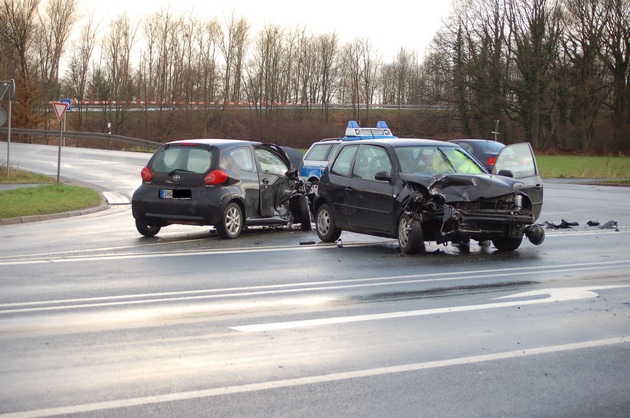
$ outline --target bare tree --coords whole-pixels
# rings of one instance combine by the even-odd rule
[[[77,99],[76,107],[77,121],[78,129],[83,129],[83,114],[88,111],[81,104],[86,98],[90,66],[96,45],[96,38],[99,25],[95,23],[93,14],[89,14],[87,22],[82,27],[79,31],[80,37],[77,41],[78,46],[74,49],[70,59],[66,80],[71,97]]]
[[[230,20],[225,23],[225,26],[219,35],[219,47],[222,53],[225,64],[223,83],[223,102],[239,100],[241,95],[241,84],[243,76],[243,70],[248,44],[250,25],[244,18],[237,19],[233,15]]]
[[[32,44],[35,36],[37,11],[41,0],[0,0],[0,16],[2,16],[2,24],[0,24],[0,36],[9,49],[13,50],[15,54],[10,54],[6,57],[15,57],[16,79],[16,95],[13,122],[16,126],[28,128],[35,128],[40,119],[33,111],[35,105],[37,84],[33,76],[35,66],[33,64],[35,57],[32,56]]]
[[[68,39],[77,20],[76,12],[77,0],[49,0],[45,8],[45,12],[39,14],[39,25],[37,26],[35,46],[37,52],[39,72],[41,105],[44,110],[46,124],[49,120],[48,115],[51,110],[47,103],[61,97],[61,89],[59,78],[59,72],[60,64],[65,48]]]
[[[124,123],[126,114],[126,106],[121,102],[131,100],[135,94],[131,58],[131,54],[135,38],[135,26],[132,25],[127,14],[122,14],[113,21],[110,26],[110,31],[104,42],[104,49],[106,72],[108,81],[111,88],[111,96],[108,98],[113,101],[109,109],[109,117],[112,122],[113,133],[118,133]]]
[[[249,91],[254,93],[251,97],[258,104],[257,108],[259,116],[264,109],[264,114],[269,115],[274,105],[279,99],[281,75],[286,69],[283,65],[282,57],[285,50],[285,33],[279,26],[272,24],[268,24],[263,29],[254,43],[254,50],[252,53],[252,59],[248,65],[247,78],[247,86]]]

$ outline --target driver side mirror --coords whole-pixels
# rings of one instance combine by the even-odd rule
[[[380,181],[385,181],[390,182],[392,179],[392,177],[388,172],[384,171],[380,171],[375,174],[375,180]]]
[[[513,173],[511,170],[505,169],[501,169],[498,173],[499,176],[510,177],[508,178],[513,178]]]

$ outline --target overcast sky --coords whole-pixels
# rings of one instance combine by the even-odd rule
[[[432,38],[441,25],[442,19],[447,17],[451,8],[451,0],[388,0],[376,2],[343,0],[317,0],[305,1],[283,0],[81,0],[81,8],[82,12],[95,11],[97,21],[111,19],[126,11],[132,19],[138,19],[153,12],[170,8],[175,15],[192,13],[200,19],[216,17],[221,20],[227,19],[233,14],[237,17],[243,17],[252,23],[252,33],[256,34],[265,24],[274,23],[289,29],[305,26],[309,34],[337,33],[342,44],[356,38],[369,39],[374,49],[379,51],[386,62],[392,61],[401,47],[414,52],[422,57]]]

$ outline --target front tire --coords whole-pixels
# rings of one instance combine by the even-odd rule
[[[142,235],[146,237],[154,237],[161,230],[161,226],[151,226],[146,223],[146,218],[142,217],[137,217],[139,218],[135,218],[135,222],[138,232]]]
[[[425,249],[421,224],[409,214],[403,213],[400,218],[398,224],[398,240],[402,252],[406,254],[411,254],[424,253]]]
[[[225,208],[220,223],[215,227],[220,237],[226,239],[233,239],[238,237],[242,230],[244,221],[242,211],[239,205],[234,202],[230,202]]]
[[[333,217],[332,212],[328,204],[323,204],[317,209],[316,220],[316,226],[317,234],[321,241],[326,242],[335,242],[340,236],[342,231],[338,228],[335,225]]]
[[[298,213],[301,225],[301,231],[308,231],[312,230],[311,217],[311,212],[308,197],[306,196],[300,196],[298,200]]]
[[[498,237],[492,239],[493,245],[500,251],[504,252],[508,252],[513,251],[519,248],[522,242],[522,238]]]

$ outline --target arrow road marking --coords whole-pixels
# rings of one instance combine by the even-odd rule
[[[546,289],[525,292],[499,297],[492,300],[518,299],[531,298],[524,300],[513,300],[477,305],[469,305],[408,311],[328,318],[294,321],[259,324],[230,327],[230,329],[243,332],[257,332],[337,324],[390,319],[461,312],[482,310],[547,303],[594,298],[599,295],[593,290],[601,290],[630,287],[630,285],[612,285],[610,286],[581,287]]]

